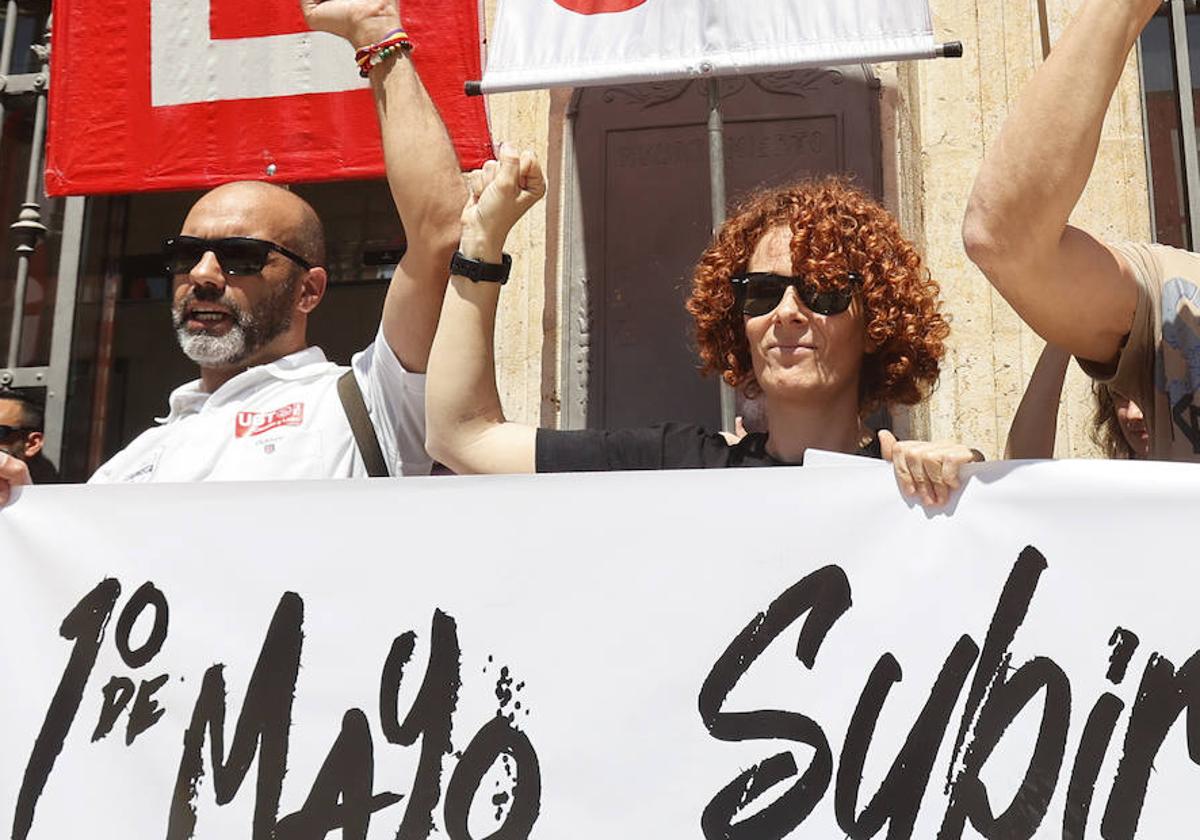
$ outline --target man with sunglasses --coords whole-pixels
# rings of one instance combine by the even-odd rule
[[[307,345],[307,321],[326,291],[325,244],[320,221],[308,203],[281,187],[259,182],[237,182],[211,190],[191,208],[179,234],[164,240],[164,267],[174,277],[173,322],[182,351],[200,366],[200,377],[170,394],[168,416],[99,469],[92,482],[173,481],[358,477],[380,473],[380,463],[391,476],[428,473],[432,464],[424,450],[424,372],[446,282],[446,267],[458,241],[458,217],[465,194],[453,145],[411,62],[406,48],[398,47],[372,61],[368,71],[382,126],[386,166],[408,245],[387,293],[376,341],[351,361],[352,377],[367,411],[359,413],[374,434],[383,458],[373,460],[360,451],[346,413],[355,399],[342,396],[346,370],[327,361],[320,349]],[[384,41],[402,28],[396,5],[378,0],[300,0],[310,27],[343,36],[357,48]]]
[[[1093,170],[1108,106],[1139,34],[1163,5],[1161,0],[1085,0],[1049,55],[1022,92],[980,168],[965,215],[963,233],[967,253],[1024,320],[1048,342],[1069,351],[1095,380],[1141,407],[1149,434],[1149,458],[1200,462],[1200,254],[1160,245],[1106,242],[1068,223]]]
[[[695,320],[703,365],[764,403],[766,430],[731,441],[725,435],[687,423],[667,423],[639,429],[567,431],[535,428],[506,420],[497,393],[492,353],[495,311],[509,260],[501,253],[505,238],[518,219],[545,194],[545,183],[535,157],[503,147],[499,160],[468,176],[469,199],[462,216],[462,239],[430,359],[427,404],[429,453],[456,471],[490,473],[649,469],[760,467],[802,464],[809,448],[880,457],[891,461],[903,490],[931,506],[944,505],[959,482],[959,469],[979,456],[963,445],[897,441],[889,432],[872,433],[863,419],[881,405],[919,402],[934,383],[948,328],[938,309],[938,287],[925,274],[921,261],[886,210],[844,181],[832,179],[763,191],[733,213],[699,261],[688,308]]]
[[[0,451],[17,458],[27,463],[38,456],[43,446],[43,437],[44,411],[36,401],[20,392],[6,387],[0,387]]]
[[[59,478],[56,469],[42,454],[44,435],[44,411],[41,401],[21,390],[0,386],[0,507],[6,502],[8,490],[6,483],[26,484],[32,481],[41,484],[58,482]]]

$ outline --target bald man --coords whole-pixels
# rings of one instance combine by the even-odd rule
[[[173,322],[182,351],[199,366],[199,377],[170,394],[168,415],[100,468],[91,483],[364,477],[368,465],[352,432],[337,384],[347,370],[327,361],[322,351],[306,342],[308,320],[324,295],[328,281],[322,225],[310,205],[289,191],[266,183],[240,182],[218,187],[202,197],[189,212],[178,235],[165,240],[163,256],[174,279]],[[351,366],[389,475],[428,474],[431,463],[424,450],[424,372],[448,276],[447,267],[459,240],[459,216],[466,197],[452,144],[406,53],[402,51],[371,71],[370,79],[381,123],[389,182],[403,187],[392,192],[408,239],[408,248],[389,286],[375,342],[353,357]],[[339,34],[357,47],[377,42],[401,26],[399,8],[381,0],[302,0],[302,9],[311,27]]]

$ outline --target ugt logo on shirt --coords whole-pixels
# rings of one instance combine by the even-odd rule
[[[256,412],[240,412],[236,415],[235,426],[235,436],[239,438],[258,435],[279,427],[288,426],[298,426],[303,423],[304,409],[304,403],[297,402],[272,411],[260,413]]]
[[[647,0],[554,0],[559,6],[580,14],[588,15],[623,12],[637,7],[643,4]]]

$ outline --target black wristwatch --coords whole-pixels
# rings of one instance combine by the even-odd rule
[[[512,262],[511,256],[506,253],[502,254],[502,264],[494,264],[468,258],[460,251],[456,251],[451,260],[450,265],[451,274],[464,277],[474,282],[486,281],[491,282],[496,282],[502,285],[506,283],[510,274]]]

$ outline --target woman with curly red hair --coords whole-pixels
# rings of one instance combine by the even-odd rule
[[[468,176],[471,196],[464,211],[460,271],[452,277],[429,363],[426,390],[429,454],[457,472],[486,473],[800,465],[808,448],[881,456],[892,462],[903,490],[930,505],[944,504],[958,483],[959,467],[981,456],[962,445],[896,441],[887,431],[875,438],[862,421],[875,408],[919,402],[935,383],[948,327],[938,308],[938,289],[890,215],[866,195],[837,178],[763,192],[732,216],[699,261],[687,310],[695,317],[703,368],[764,403],[767,431],[731,440],[724,434],[677,423],[620,431],[553,431],[507,422],[496,391],[492,346],[499,284],[469,280],[479,265],[500,267],[504,240],[515,222],[544,194],[545,184],[535,158],[501,149],[501,159]]]
[[[915,404],[925,397],[935,382],[949,327],[939,311],[938,288],[921,266],[921,259],[888,212],[843,179],[829,178],[760,193],[737,210],[702,256],[693,279],[693,290],[687,308],[696,321],[699,350],[704,370],[721,375],[727,383],[754,397],[763,392],[753,360],[767,361],[769,354],[752,355],[748,328],[756,316],[765,315],[784,302],[785,285],[795,289],[794,304],[802,303],[805,293],[824,303],[846,304],[824,314],[808,305],[816,324],[853,323],[862,342],[861,351],[842,354],[838,360],[856,369],[858,411],[862,415],[889,404]],[[756,256],[783,271],[781,275],[753,271]],[[849,321],[833,317],[849,310]],[[804,282],[787,283],[793,275]]]

